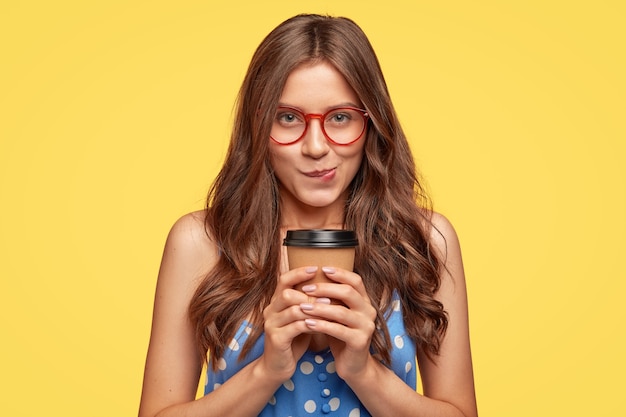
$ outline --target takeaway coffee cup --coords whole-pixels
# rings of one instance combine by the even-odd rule
[[[304,266],[319,266],[315,277],[297,286],[298,289],[307,284],[330,281],[321,269],[324,266],[336,267],[352,271],[354,266],[355,249],[358,243],[355,233],[350,230],[328,229],[306,229],[302,230],[288,230],[283,244],[287,249],[289,268],[293,269]]]

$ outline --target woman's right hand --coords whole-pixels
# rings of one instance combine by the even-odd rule
[[[309,346],[311,339],[311,330],[306,325],[304,321],[308,316],[300,309],[300,304],[310,302],[310,297],[298,290],[294,289],[294,286],[310,279],[315,275],[318,267],[302,267],[288,271],[280,276],[270,303],[264,310],[264,327],[265,337],[264,352],[260,359],[262,364],[269,374],[284,380],[289,379],[295,371],[297,363]]]

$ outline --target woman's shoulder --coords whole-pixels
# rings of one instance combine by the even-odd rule
[[[185,214],[176,221],[171,228],[167,238],[165,250],[166,254],[190,265],[194,265],[198,268],[205,269],[214,263],[218,255],[218,248],[207,229],[205,225],[206,211],[202,210]]]
[[[424,212],[426,221],[424,220],[426,233],[431,245],[442,255],[444,260],[450,252],[450,250],[456,249],[459,245],[457,232],[449,219],[444,215],[438,212],[430,210],[425,210]]]
[[[171,228],[168,237],[170,239],[175,240],[182,244],[207,245],[213,244],[213,241],[210,237],[205,225],[206,211],[204,210],[187,213],[176,220]]]
[[[178,218],[174,223],[169,234],[175,233],[176,235],[180,234],[189,236],[190,235],[197,237],[204,235],[208,237],[205,226],[206,210],[200,210],[188,213]]]

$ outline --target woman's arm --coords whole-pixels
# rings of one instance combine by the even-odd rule
[[[361,281],[357,275],[341,270],[332,273],[332,279],[349,286],[320,286],[310,295],[340,298],[349,306],[351,310],[342,310],[335,307],[315,304],[309,311],[312,316],[323,317],[327,320],[315,320],[315,329],[341,340],[345,345],[331,342],[336,361],[337,372],[345,380],[372,415],[377,417],[388,416],[449,416],[472,417],[477,415],[469,337],[467,295],[459,242],[452,225],[442,215],[434,214],[433,221],[436,230],[432,231],[431,242],[446,262],[442,272],[441,285],[436,297],[443,305],[448,314],[449,325],[441,346],[439,355],[431,360],[422,354],[417,355],[425,394],[420,395],[372,356],[363,341],[372,336],[374,315],[370,310],[369,301]]]
[[[432,221],[436,229],[432,231],[431,240],[445,261],[445,267],[442,271],[441,287],[435,296],[443,305],[448,315],[448,328],[440,349],[440,354],[432,361],[423,355],[418,355],[418,360],[425,396],[454,405],[465,416],[477,416],[477,411],[470,344],[467,292],[460,246],[456,232],[448,220],[440,214],[434,213]]]
[[[158,279],[154,308],[152,330],[146,363],[139,417],[199,416],[240,417],[258,415],[281,384],[293,374],[298,359],[304,352],[308,343],[307,335],[301,335],[309,331],[304,322],[306,315],[299,309],[299,304],[307,300],[307,296],[291,287],[298,283],[312,278],[315,269],[300,268],[281,275],[272,301],[265,311],[265,342],[263,355],[245,367],[213,392],[197,400],[195,398],[202,365],[195,343],[194,329],[188,318],[188,309],[190,300],[201,281],[216,263],[218,254],[217,247],[205,233],[203,212],[185,215],[174,225],[167,239]]]
[[[169,234],[166,244],[157,283],[151,337],[147,355],[139,417],[168,416],[229,416],[236,410],[236,416],[256,416],[280,384],[264,371],[256,360],[211,394],[194,402],[203,362],[196,348],[193,328],[188,318],[189,302],[201,280],[214,265],[218,256],[216,246],[207,236],[204,230],[204,212],[188,214],[176,222]]]
[[[455,230],[446,218],[435,213],[432,220],[435,227],[431,235],[431,242],[445,261],[445,268],[442,268],[441,286],[436,297],[443,305],[448,314],[448,327],[440,349],[440,354],[431,360],[423,354],[417,354],[424,394],[423,396],[416,393],[379,362],[373,361],[373,366],[367,367],[367,374],[347,382],[374,416],[458,416],[468,417],[477,415],[469,336],[468,311],[466,287],[460,247]],[[369,384],[365,381],[378,381]]]

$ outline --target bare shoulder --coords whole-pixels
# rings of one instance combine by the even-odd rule
[[[197,211],[186,214],[176,220],[171,229],[169,237],[178,238],[187,238],[202,239],[204,236],[208,238],[205,228],[205,210]]]
[[[164,252],[164,256],[163,263],[165,267],[175,264],[179,269],[183,269],[195,276],[204,276],[214,264],[218,255],[218,251],[217,246],[207,231],[205,225],[206,211],[198,211],[184,215],[175,222],[168,235]]]
[[[429,231],[429,238],[431,244],[440,255],[444,261],[449,261],[456,256],[460,255],[460,248],[458,236],[456,231],[449,219],[442,214],[437,212],[432,211],[427,213],[427,217],[430,218],[430,225],[426,226]]]
[[[206,249],[215,246],[205,227],[205,211],[195,211],[187,214],[181,217],[175,222],[170,231],[168,237],[168,243],[179,245],[188,249]]]

